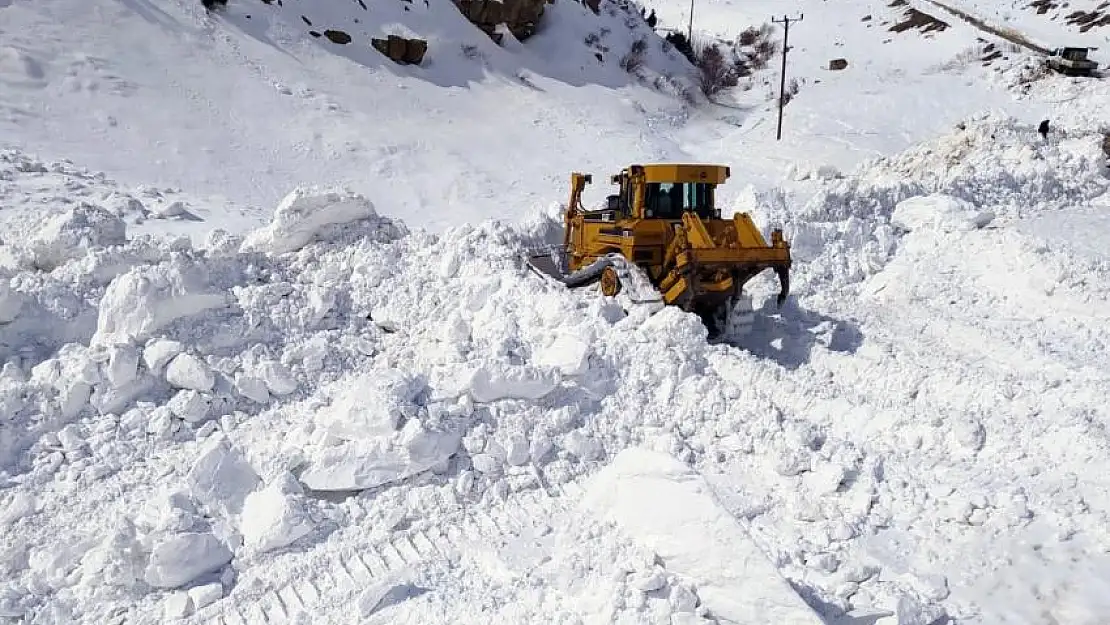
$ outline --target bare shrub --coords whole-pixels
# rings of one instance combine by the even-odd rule
[[[753,46],[761,38],[759,29],[753,26],[748,28],[741,32],[737,38],[737,43],[742,46]]]
[[[620,66],[626,71],[630,73],[635,73],[643,64],[645,55],[647,48],[647,42],[646,38],[642,37],[633,42],[628,53],[623,56],[620,61]]]
[[[791,79],[787,85],[786,89],[782,95],[783,101],[783,106],[789,103],[799,91],[800,87],[797,79]]]
[[[739,74],[735,61],[725,55],[717,44],[710,44],[701,48],[697,57],[697,66],[700,72],[700,87],[707,96],[713,96],[728,88],[738,85]]]

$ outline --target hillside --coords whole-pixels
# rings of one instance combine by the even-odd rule
[[[1061,2],[1054,0],[1012,0],[1008,2],[988,2],[981,0],[960,0],[942,3],[989,21],[993,24],[1019,32],[1032,41],[1050,49],[1062,46],[1089,46],[1102,48],[1091,55],[1103,64],[1108,59],[1106,45],[1110,38],[1110,5],[1103,0],[1081,0],[1070,2]]]
[[[0,204],[0,617],[37,623],[437,623],[918,625],[1099,624],[1108,610],[1110,493],[1108,455],[1110,176],[1108,83],[1039,73],[1035,58],[955,21],[940,29],[899,2],[796,2],[806,18],[791,30],[790,79],[797,80],[781,142],[774,137],[777,27],[761,29],[782,3],[707,1],[697,4],[697,41],[755,39],[738,50],[764,61],[711,98],[696,94],[698,70],[660,40],[667,28],[685,23],[682,1],[654,4],[662,29],[654,36],[635,5],[551,3],[532,37],[495,42],[446,2],[234,2],[212,19],[190,1],[2,0]],[[762,229],[780,224],[793,247],[792,298],[776,310],[770,276],[755,279],[756,326],[740,345],[710,344],[697,316],[556,286],[524,268],[522,253],[559,235],[568,173],[597,173],[587,201],[603,198],[605,175],[632,161],[719,160],[734,168],[720,199],[726,211],[750,210]],[[427,58],[420,66],[392,64],[367,41],[387,33],[427,38]],[[638,67],[620,60],[642,36],[648,43]],[[352,41],[336,44],[324,32],[342,30]],[[1048,138],[1035,130],[1051,116]]]
[[[262,3],[253,0],[231,3],[221,17],[207,18],[198,0],[180,0],[97,3],[51,0],[6,3],[0,64],[0,136],[47,159],[65,158],[96,168],[125,183],[186,189],[202,203],[233,204],[253,213],[258,226],[293,185],[338,182],[372,195],[390,212],[414,224],[440,228],[490,216],[513,217],[548,204],[574,168],[613,169],[629,159],[667,159],[680,154],[671,141],[643,130],[650,123],[667,125],[682,115],[683,101],[672,94],[689,86],[689,66],[677,53],[666,54],[637,13],[606,0],[597,16],[585,5],[566,1],[548,7],[542,28],[524,46],[509,39],[501,48],[449,3],[376,2],[370,12],[354,1]],[[371,47],[369,39],[396,32],[427,38],[430,46],[421,67],[396,65]],[[637,79],[621,67],[620,60],[641,37],[647,41]],[[308,35],[315,30],[339,29],[355,38],[346,46]]]

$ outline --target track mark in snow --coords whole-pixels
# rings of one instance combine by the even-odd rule
[[[374,577],[382,577],[389,572],[389,566],[382,556],[375,549],[370,549],[366,554],[367,558],[363,558],[360,554],[360,560],[364,562]]]
[[[418,552],[424,557],[432,557],[438,553],[433,541],[422,531],[417,531],[414,535],[413,543]]]
[[[276,619],[283,620],[289,618],[289,615],[285,609],[280,598],[280,593],[274,592],[267,595],[264,600],[258,607],[262,615],[262,622],[269,623]]]
[[[281,588],[277,592],[277,596],[285,606],[292,606],[296,611],[304,610],[306,606],[296,590],[295,584],[291,584]]]
[[[297,577],[269,591],[244,610],[251,616],[247,619],[233,601],[240,600],[233,595],[223,604],[229,606],[215,622],[227,625],[276,625],[289,622],[300,613],[311,614],[320,604],[334,604],[373,584],[421,566],[449,560],[461,545],[487,546],[504,544],[509,538],[534,534],[537,528],[549,528],[547,521],[552,515],[568,509],[584,491],[576,485],[550,488],[557,496],[530,491],[508,499],[492,508],[471,508],[445,518],[441,523],[426,528],[402,530],[349,554],[337,553],[307,576]]]

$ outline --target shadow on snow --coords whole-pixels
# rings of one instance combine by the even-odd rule
[[[851,354],[862,344],[863,336],[856,324],[848,320],[835,318],[800,307],[793,298],[789,298],[781,309],[776,309],[772,299],[768,299],[762,308],[757,311],[751,332],[734,345],[762,358],[773,360],[787,369],[796,369],[809,362],[814,347],[821,344],[827,351]]]

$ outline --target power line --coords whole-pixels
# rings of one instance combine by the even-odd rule
[[[791,18],[785,15],[781,20],[772,18],[772,23],[782,23],[784,26],[784,36],[782,54],[782,64],[780,84],[780,90],[777,133],[776,140],[781,140],[783,111],[785,100],[786,55],[789,47],[788,42],[789,28],[791,22],[802,21],[804,14],[799,14],[798,18]]]

